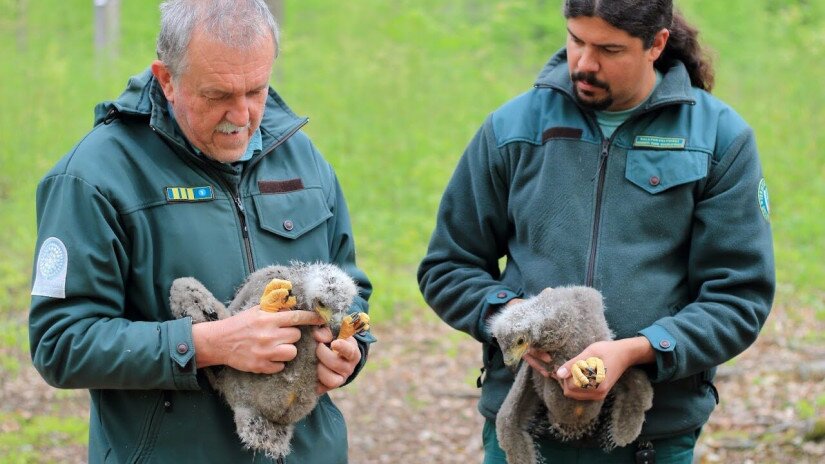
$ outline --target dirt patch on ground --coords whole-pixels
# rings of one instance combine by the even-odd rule
[[[332,394],[348,421],[351,463],[359,464],[415,462],[442,463],[476,463],[482,460],[481,439],[482,419],[476,409],[478,394],[475,382],[480,364],[480,351],[476,342],[446,326],[425,310],[406,322],[375,321],[375,333],[380,342],[374,346],[367,368],[353,384]],[[734,361],[721,368],[716,383],[722,400],[704,431],[697,449],[697,463],[728,462],[822,462],[825,457],[825,442],[815,440],[812,432],[817,421],[825,424],[825,348],[821,340],[825,324],[811,316],[790,320],[781,308],[776,308],[758,342]],[[88,416],[87,393],[59,391],[47,386],[31,368],[27,366],[17,375],[0,379],[0,411],[23,418],[42,414],[81,417]],[[43,462],[80,463],[86,460],[84,446],[60,446],[38,450]],[[0,424],[0,431],[15,431],[26,425],[7,420]]]

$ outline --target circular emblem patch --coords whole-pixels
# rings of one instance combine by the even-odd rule
[[[53,279],[61,274],[65,269],[67,262],[67,255],[66,248],[60,240],[54,237],[50,237],[42,244],[38,259],[37,270],[45,279]]]
[[[758,201],[762,214],[765,219],[769,221],[770,210],[769,201],[768,189],[767,188],[766,181],[763,177],[760,181],[758,189]]]

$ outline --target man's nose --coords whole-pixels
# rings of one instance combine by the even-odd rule
[[[577,72],[585,72],[594,73],[598,72],[600,68],[598,59],[595,51],[585,48],[582,53],[577,63]]]
[[[250,105],[245,97],[239,97],[231,100],[230,105],[227,109],[225,117],[225,120],[237,126],[242,127],[248,125],[250,118],[250,113],[249,111]]]

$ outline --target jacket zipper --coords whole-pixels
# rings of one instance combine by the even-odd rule
[[[256,267],[252,250],[247,221],[245,208],[237,186],[229,186],[230,195],[231,195],[235,206],[237,215],[241,226],[245,252],[246,253],[248,270],[250,274],[255,271]]]
[[[598,235],[600,231],[601,213],[602,204],[606,174],[606,166],[611,140],[605,138],[602,143],[600,158],[598,168],[598,177],[595,202],[590,252],[586,277],[585,282],[586,286],[592,287],[594,278],[596,254],[598,243]]]

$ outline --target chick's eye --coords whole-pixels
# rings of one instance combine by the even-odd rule
[[[519,338],[516,343],[517,345],[521,345],[525,343],[524,338]]]

